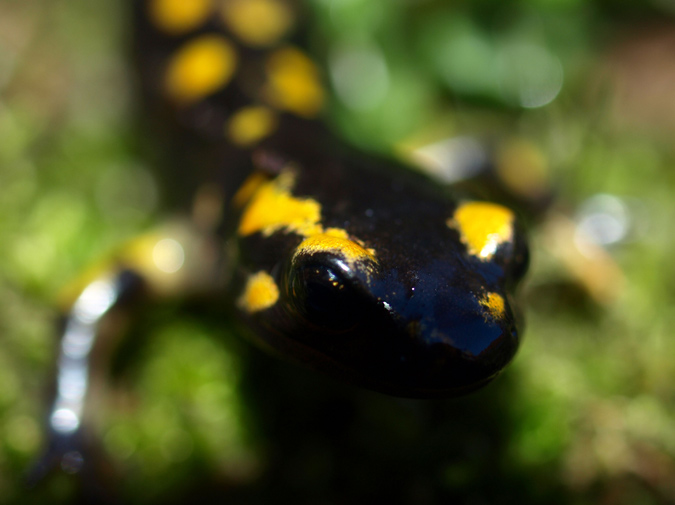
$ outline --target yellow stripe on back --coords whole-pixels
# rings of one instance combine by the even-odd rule
[[[328,252],[338,254],[351,265],[358,261],[369,260],[370,267],[377,263],[376,251],[366,247],[357,239],[351,239],[345,229],[332,227],[324,228],[321,219],[321,205],[311,198],[299,198],[292,195],[291,190],[294,183],[295,175],[291,170],[285,170],[273,180],[262,182],[259,177],[251,176],[235,196],[238,203],[246,205],[241,218],[238,231],[240,235],[245,236],[258,232],[268,236],[278,231],[295,233],[305,238],[295,249],[294,259],[300,255]]]
[[[246,178],[235,194],[232,199],[232,204],[235,208],[240,209],[244,207],[252,198],[254,195],[269,179],[266,175],[260,172],[254,172]]]
[[[322,232],[320,223],[321,215],[321,206],[315,200],[308,198],[298,198],[293,196],[290,191],[294,181],[294,174],[286,170],[273,180],[263,184],[256,190],[245,210],[241,219],[238,231],[240,235],[246,236],[256,232],[260,232],[267,236],[282,229],[307,236]]]
[[[148,4],[148,15],[153,25],[162,31],[171,35],[180,35],[196,29],[206,21],[213,8],[212,0],[150,0]]]
[[[275,107],[292,112],[302,117],[311,118],[317,115],[323,106],[324,98],[324,93],[318,70],[310,58],[296,48],[286,47],[273,52],[268,58],[266,68],[268,76],[268,81],[265,91],[265,97],[269,103]]]
[[[165,75],[165,88],[169,96],[178,103],[185,105],[203,98],[224,87],[230,80],[237,66],[237,55],[232,45],[228,40],[221,36],[210,34],[212,35],[203,35],[187,43],[180,49],[170,62]]]
[[[246,44],[256,47],[268,47],[280,41],[293,26],[293,16],[289,6],[278,0],[231,0],[224,3],[222,7],[222,15],[225,22],[232,32]]]
[[[228,123],[226,129],[226,133],[230,140],[241,147],[249,147],[271,134],[277,128],[278,122],[278,118],[275,112],[266,107],[260,106],[251,106],[242,108],[234,114]]]
[[[499,245],[512,239],[513,233],[514,214],[508,209],[500,205],[486,202],[468,202],[458,206],[453,217],[446,222],[448,226],[455,228],[459,231],[461,240],[465,245],[469,253],[484,260],[489,260],[495,253]]]

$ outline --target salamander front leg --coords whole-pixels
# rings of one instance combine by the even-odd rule
[[[88,284],[76,300],[64,321],[59,347],[56,371],[56,382],[54,396],[47,418],[47,445],[45,451],[29,473],[29,484],[34,485],[45,478],[52,472],[59,469],[67,474],[85,474],[83,495],[95,494],[98,501],[104,496],[111,497],[109,490],[105,490],[104,476],[100,469],[101,458],[88,430],[86,413],[92,385],[91,362],[95,345],[100,345],[101,338],[107,331],[104,325],[112,312],[125,310],[144,297],[146,290],[145,282],[137,272],[123,268],[116,272],[100,276]]]
[[[55,370],[54,390],[46,421],[45,450],[28,474],[28,485],[35,486],[56,471],[78,475],[81,486],[81,496],[85,503],[114,503],[111,471],[104,467],[107,459],[98,446],[92,421],[97,398],[99,379],[106,377],[115,345],[125,333],[125,320],[143,304],[200,294],[220,288],[219,268],[222,259],[207,236],[197,232],[186,223],[149,233],[129,242],[84,281],[80,282],[62,320]]]

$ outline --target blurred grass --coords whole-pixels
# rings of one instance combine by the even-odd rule
[[[318,46],[332,66],[356,47],[375,70],[364,83],[338,83],[332,118],[353,141],[384,150],[421,130],[529,139],[547,155],[559,197],[559,211],[573,216],[578,205],[593,194],[610,193],[629,203],[631,225],[629,237],[609,250],[627,280],[615,299],[601,306],[591,301],[549,249],[541,228],[533,230],[533,269],[523,293],[528,325],[524,345],[514,364],[495,385],[469,399],[421,408],[387,401],[369,393],[354,393],[364,412],[349,437],[355,448],[396,460],[396,447],[434,446],[434,431],[412,430],[423,409],[441,409],[447,418],[437,431],[467,441],[466,462],[435,453],[417,463],[431,467],[437,480],[413,489],[442,488],[463,503],[569,503],[646,504],[675,503],[675,365],[673,265],[675,205],[675,109],[673,21],[665,3],[593,2],[587,0],[521,1],[507,7],[499,2],[316,1]],[[2,0],[0,8],[0,348],[0,503],[68,503],[74,490],[70,478],[57,479],[32,495],[26,495],[19,478],[40,447],[45,394],[55,347],[53,328],[55,294],[86,265],[116,244],[162,218],[161,206],[149,168],[136,153],[124,47],[124,12],[117,2]],[[201,478],[218,489],[274,487],[259,480],[273,461],[286,458],[317,492],[335,463],[321,458],[319,443],[294,450],[265,425],[282,419],[271,405],[300,405],[333,397],[302,375],[270,386],[268,402],[249,400],[244,370],[252,350],[197,311],[178,312],[172,307],[150,313],[138,331],[144,341],[108,393],[98,416],[105,447],[125,474],[124,493],[139,502],[176,501]],[[526,109],[513,102],[515,94],[495,84],[493,63],[504,47],[535,43],[556,57],[565,73],[561,92],[548,106]],[[496,406],[476,425],[488,431],[476,435],[468,421],[490,401]],[[448,57],[468,54],[466,64],[446,65]],[[493,433],[498,433],[499,452],[485,448]],[[412,493],[418,503],[435,502],[422,492]],[[366,497],[377,481],[361,483]],[[465,425],[447,412],[465,413]],[[361,454],[355,451],[351,465],[358,467]],[[319,494],[322,502],[332,503],[338,499]],[[646,64],[635,69],[634,53]]]

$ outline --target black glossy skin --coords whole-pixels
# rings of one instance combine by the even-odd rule
[[[239,239],[239,278],[261,269],[272,273],[281,288],[281,300],[274,306],[250,317],[259,337],[270,346],[317,369],[370,388],[398,396],[419,397],[450,396],[465,393],[482,386],[500,372],[513,357],[519,345],[519,325],[511,295],[527,266],[527,250],[522,234],[515,233],[515,241],[503,244],[491,261],[483,261],[468,254],[456,231],[444,223],[453,213],[458,202],[452,192],[391,161],[376,160],[341,148],[327,149],[322,144],[305,144],[306,123],[298,121],[293,130],[262,145],[274,153],[285,153],[301,167],[293,195],[321,201],[324,226],[342,228],[377,252],[377,266],[358,262],[350,268],[338,254],[324,253],[305,256],[299,266],[290,261],[301,238],[292,233],[278,232],[267,238],[259,234]],[[477,294],[496,291],[506,299],[505,317],[494,320],[477,300]],[[305,299],[302,286],[308,282],[320,282],[327,272],[333,272],[345,289],[317,288],[320,300]],[[303,282],[302,266],[321,270]]]
[[[334,377],[393,395],[411,397],[441,397],[462,394],[482,386],[496,376],[514,356],[520,341],[519,320],[512,295],[527,267],[527,246],[517,225],[511,240],[501,244],[489,262],[470,255],[457,230],[447,225],[461,199],[445,188],[397,163],[360,154],[340,142],[320,124],[284,113],[277,132],[251,149],[236,148],[216,133],[222,131],[222,122],[248,99],[237,82],[199,103],[179,110],[157,97],[157,71],[188,36],[175,39],[157,32],[143,17],[143,8],[139,8],[136,49],[147,110],[159,115],[166,146],[179,147],[172,156],[177,162],[175,171],[166,173],[182,190],[173,200],[191,196],[205,181],[219,185],[227,202],[218,235],[236,251],[229,267],[228,307],[234,307],[248,276],[263,270],[271,275],[281,292],[274,306],[252,313],[239,313],[258,341],[284,355]],[[241,213],[228,203],[247,175],[258,169],[271,178],[291,164],[296,174],[292,196],[312,199],[321,204],[321,225],[339,228],[376,251],[377,263],[365,260],[349,265],[338,253],[322,252],[292,259],[303,236],[282,230],[266,236],[260,232],[241,237],[235,233]],[[501,317],[495,317],[478,300],[488,293],[498,293],[506,303]],[[242,54],[254,59],[265,53],[241,48]],[[214,21],[199,31],[225,31]]]

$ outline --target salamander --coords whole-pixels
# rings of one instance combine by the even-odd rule
[[[395,160],[362,153],[336,136],[320,119],[328,96],[318,67],[303,49],[301,4],[287,0],[135,0],[134,5],[134,63],[137,70],[141,108],[163,159],[159,176],[168,203],[192,216],[177,232],[150,233],[122,248],[120,253],[84,281],[67,308],[57,375],[57,392],[49,415],[51,458],[72,454],[68,444],[80,434],[88,386],[90,352],[109,313],[133,305],[139,296],[161,298],[208,291],[219,303],[225,319],[234,313],[250,337],[277,354],[335,378],[390,395],[415,398],[451,397],[471,392],[492,380],[513,358],[521,339],[521,320],[513,295],[528,266],[526,239],[513,211],[501,205],[474,199]]]

